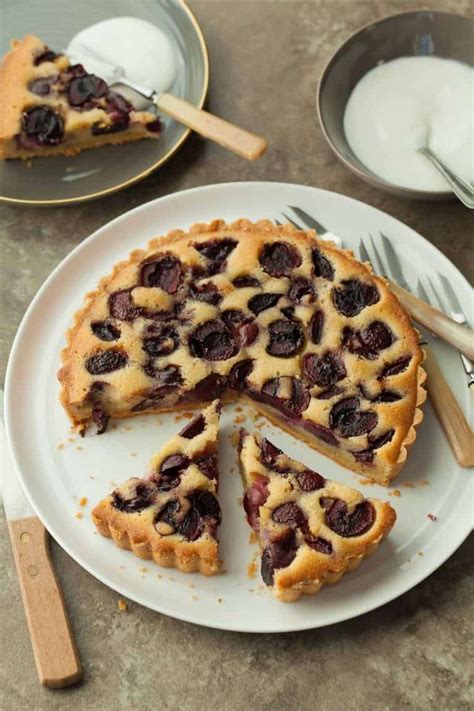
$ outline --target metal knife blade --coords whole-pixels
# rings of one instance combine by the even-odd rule
[[[0,433],[1,477],[1,485],[3,497],[3,503],[7,520],[16,520],[36,516],[24,493],[19,480],[15,465],[11,456],[4,424],[4,395],[0,389]]]

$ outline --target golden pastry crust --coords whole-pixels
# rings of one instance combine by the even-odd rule
[[[220,403],[215,401],[177,435],[169,441],[149,463],[144,479],[134,478],[128,480],[95,506],[92,512],[92,518],[99,532],[106,537],[111,537],[118,546],[130,550],[139,558],[152,559],[161,566],[176,568],[184,572],[200,572],[206,575],[212,575],[219,572],[221,565],[218,554],[217,528],[220,522],[220,510],[215,496],[218,488],[217,449]],[[181,456],[181,463],[171,467],[169,457]],[[164,461],[168,459],[168,466],[164,474],[161,470]],[[190,429],[196,425],[196,433],[189,439]]]
[[[380,542],[388,535],[396,520],[396,513],[390,505],[375,499],[367,499],[357,490],[322,477],[299,462],[290,458],[258,435],[253,436],[241,430],[240,457],[241,473],[245,489],[244,505],[250,525],[259,531],[259,539],[262,552],[262,576],[279,600],[291,602],[303,595],[315,594],[325,583],[336,583],[344,573],[357,567],[363,559],[375,552]],[[338,518],[332,508],[336,505],[344,509]]]
[[[131,111],[129,115],[129,124],[127,128],[118,132],[91,134],[91,128],[96,123],[103,128],[112,126],[111,113],[106,110],[105,99],[98,100],[89,108],[71,106],[63,90],[65,85],[63,80],[70,67],[69,59],[62,54],[36,65],[34,60],[48,49],[40,39],[32,35],[27,35],[21,41],[13,40],[11,51],[5,55],[0,66],[0,91],[3,107],[0,116],[0,158],[26,158],[64,154],[73,155],[83,150],[103,145],[128,142],[147,137],[158,138],[159,132],[147,130],[147,124],[156,122],[157,116],[149,112]],[[22,116],[24,111],[39,106],[50,108],[62,117],[64,128],[64,137],[57,145],[38,145],[22,134]],[[49,93],[40,96],[28,89],[32,81],[44,78],[52,83]]]
[[[234,391],[224,388],[238,363],[251,360],[251,370],[237,391],[250,399],[278,424],[343,465],[386,485],[400,471],[415,437],[415,428],[423,418],[419,407],[425,399],[423,355],[410,319],[386,284],[350,253],[318,239],[314,231],[299,231],[290,225],[276,226],[266,219],[254,224],[242,218],[229,225],[218,219],[209,224],[195,224],[187,233],[176,229],[164,237],[152,240],[145,250],[135,250],[88,294],[68,333],[59,378],[62,384],[61,401],[77,431],[84,430],[90,422],[96,402],[112,417],[127,417],[142,411],[159,412],[200,401],[195,387],[209,377],[224,384],[219,393],[224,402]],[[194,349],[196,330],[237,310],[258,329],[254,341],[232,324],[215,337],[229,341],[236,347],[224,357],[209,361]],[[144,270],[166,258],[179,265],[181,282],[175,292],[144,282]],[[284,242],[297,257],[297,264],[285,265],[286,275],[273,276],[261,255]],[[92,375],[87,369],[90,358],[107,350],[125,354],[124,366],[104,374]],[[149,334],[171,326],[179,339],[163,354],[152,358],[143,345]],[[301,338],[294,353],[275,355],[271,334],[277,320]],[[156,372],[171,367],[178,367],[181,380],[180,386],[157,390]],[[307,362],[326,358],[329,354],[343,370],[337,376],[321,367],[316,377],[308,373]],[[230,239],[233,246],[218,266],[201,252]],[[355,283],[357,292],[356,304],[348,303],[355,315],[347,316],[340,312],[340,294]],[[120,337],[108,343],[96,337],[91,328],[104,323],[117,329]],[[252,310],[253,298],[273,294],[278,302],[260,311]],[[358,427],[351,429],[351,415],[336,413],[334,405],[346,400]],[[315,254],[329,262],[331,273],[325,277],[315,262]],[[313,322],[316,312],[323,313],[320,339],[314,337]],[[217,293],[216,303],[203,302],[195,289]],[[258,285],[241,287],[234,283],[246,275],[258,280]],[[298,293],[298,285],[309,283],[315,293]],[[92,389],[96,380],[104,384],[100,397]],[[366,288],[371,303],[362,304]]]

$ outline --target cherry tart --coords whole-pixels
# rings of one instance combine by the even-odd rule
[[[218,487],[217,445],[220,404],[217,400],[188,424],[153,457],[144,478],[131,478],[96,505],[92,512],[93,520],[100,534],[112,538],[119,547],[131,550],[138,558],[151,559],[164,567],[173,567],[185,572],[200,572],[208,576],[219,572],[221,565],[219,558],[217,533],[221,520],[221,511],[216,495]]]
[[[3,106],[0,115],[0,158],[27,158],[61,154],[72,155],[86,149],[108,144],[124,143],[147,137],[159,137],[160,123],[156,115],[149,112],[135,111],[132,106],[123,96],[109,88],[104,80],[87,72],[81,64],[71,65],[67,57],[51,50],[37,37],[30,35],[12,43],[12,49],[4,58],[0,67],[0,91]]]
[[[61,400],[74,426],[81,432],[94,419],[102,432],[109,418],[187,407],[221,397],[224,401],[237,397],[249,398],[270,419],[341,464],[385,484],[398,473],[415,438],[415,427],[423,417],[418,405],[424,400],[422,358],[417,335],[407,315],[384,281],[374,276],[367,266],[356,261],[352,254],[318,239],[314,231],[302,232],[289,225],[277,226],[266,220],[255,224],[243,219],[229,225],[217,220],[207,225],[195,224],[188,233],[178,230],[151,242],[145,250],[137,250],[115,268],[87,298],[67,336],[59,378],[62,384]]]
[[[304,594],[314,594],[326,583],[336,583],[344,573],[357,567],[363,559],[374,552],[381,540],[387,536],[396,520],[396,513],[390,505],[375,499],[365,499],[359,491],[323,477],[303,464],[290,458],[268,440],[241,430],[239,450],[242,477],[245,489],[243,503],[249,525],[258,533],[261,547],[261,574],[264,582],[280,601],[292,602]]]

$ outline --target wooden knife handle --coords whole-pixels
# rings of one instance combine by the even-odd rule
[[[47,538],[47,533],[37,516],[8,522],[9,530],[20,587],[27,619],[39,679],[42,685],[51,688],[63,688],[76,682],[83,676],[79,659],[61,592],[52,567]]]
[[[474,360],[474,332],[469,328],[458,323],[430,305],[404,289],[394,282],[390,281],[390,288],[395,294],[404,308],[408,311],[413,318],[434,333],[449,343],[471,360]]]
[[[267,148],[267,143],[265,139],[257,135],[196,107],[192,104],[171,94],[163,93],[155,101],[156,106],[162,111],[192,129],[199,134],[249,160],[255,160],[263,155]]]
[[[426,356],[423,366],[427,373],[426,387],[432,404],[449,442],[454,455],[461,466],[466,468],[474,466],[474,435],[441,370],[429,348],[424,346]]]

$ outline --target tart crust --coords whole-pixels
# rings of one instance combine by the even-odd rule
[[[39,38],[28,34],[21,40],[13,40],[11,44],[12,48],[4,57],[0,66],[0,94],[2,98],[3,107],[0,113],[0,158],[16,158],[25,159],[38,156],[75,155],[83,150],[109,144],[116,144],[139,140],[146,137],[157,138],[160,133],[147,130],[147,124],[158,121],[156,115],[146,111],[130,111],[128,128],[115,132],[92,135],[91,128],[96,122],[107,127],[111,122],[110,115],[99,105],[86,109],[72,107],[61,90],[41,96],[28,90],[28,85],[36,79],[60,77],[61,73],[68,71],[70,66],[68,58],[62,54],[57,55],[52,61],[45,61],[36,66],[33,60],[48,48]],[[56,145],[21,145],[18,139],[22,132],[21,124],[23,111],[36,106],[43,106],[53,110],[60,115],[64,123],[64,139]]]
[[[67,333],[67,344],[61,355],[63,366],[58,374],[62,387],[60,399],[75,429],[83,433],[91,421],[93,404],[90,397],[91,384],[98,379],[108,383],[104,406],[111,417],[128,417],[143,411],[138,404],[153,388],[154,380],[144,372],[147,356],[142,347],[144,330],[151,321],[145,313],[152,307],[162,312],[172,308],[176,298],[162,289],[140,287],[140,270],[144,263],[167,256],[178,259],[186,272],[182,289],[188,290],[191,270],[202,269],[207,262],[194,246],[229,238],[236,242],[221,271],[202,278],[202,283],[212,283],[221,293],[221,302],[215,306],[197,301],[185,294],[184,307],[189,320],[182,328],[180,345],[176,351],[156,360],[161,367],[177,362],[183,375],[183,385],[147,408],[146,412],[155,413],[199,405],[189,396],[198,381],[212,373],[226,378],[232,366],[243,358],[251,359],[254,365],[245,389],[238,390],[237,397],[246,397],[277,424],[339,463],[385,485],[399,473],[416,436],[416,427],[422,420],[421,405],[425,399],[423,353],[418,343],[418,335],[406,313],[384,280],[374,275],[369,266],[355,260],[353,253],[319,239],[313,230],[301,231],[290,225],[277,226],[265,219],[254,224],[244,218],[229,224],[217,219],[208,224],[194,224],[187,233],[178,229],[151,241],[145,249],[133,250],[128,259],[115,265],[110,275],[100,280],[97,289],[87,294],[83,307],[75,314],[73,326]],[[257,314],[254,319],[260,329],[258,339],[230,358],[210,363],[191,355],[187,343],[192,327],[220,317],[221,312],[232,308],[248,312],[248,301],[253,295],[267,292],[282,293],[278,305]],[[354,456],[368,447],[367,436],[337,437],[336,445],[330,445],[305,428],[309,420],[329,429],[329,412],[340,397],[357,398],[363,409],[377,412],[377,425],[371,434],[375,438],[393,429],[392,439],[373,451],[373,462],[357,461]],[[266,351],[269,324],[282,316],[281,308],[292,305],[286,294],[292,278],[308,278],[316,288],[316,301],[293,304],[294,313],[305,331],[305,344],[295,357],[274,357]],[[305,355],[324,353],[329,350],[342,353],[347,370],[346,377],[337,383],[345,392],[327,400],[318,399],[318,389],[304,380],[302,363]],[[297,417],[287,417],[259,397],[264,383],[274,376],[299,379],[310,392],[309,406]],[[394,334],[394,341],[373,357],[366,358],[347,350],[342,344],[342,331],[347,326],[357,333],[374,321],[383,321]],[[354,316],[343,316],[335,307],[333,290],[352,279],[376,288],[379,298],[376,303],[365,306]],[[277,278],[264,273],[258,257],[267,245],[284,241],[299,251],[301,262],[290,275]],[[127,367],[104,376],[92,377],[84,366],[85,359],[106,345],[126,352],[129,358]],[[143,314],[132,322],[112,319],[108,308],[111,295],[121,290],[130,290],[132,301]],[[110,344],[103,343],[93,335],[90,325],[97,319],[109,319],[121,329],[120,340]],[[315,345],[308,336],[309,323],[314,311],[320,308],[325,312],[325,324],[321,342]],[[315,248],[334,266],[333,280],[315,274],[310,255]],[[360,384],[376,395],[387,390],[400,394],[399,401],[375,403],[361,396]],[[246,274],[259,277],[260,288],[236,288],[231,284],[235,277]],[[404,357],[410,359],[405,369],[388,377],[381,377],[382,369]],[[236,392],[226,388],[220,395],[223,402],[236,397]]]
[[[157,527],[157,518],[169,503],[177,500],[188,502],[201,493],[216,495],[218,487],[218,479],[207,476],[196,463],[201,457],[216,457],[217,449],[220,403],[216,400],[190,424],[203,417],[205,424],[203,431],[190,439],[183,435],[189,425],[173,438],[153,457],[148,466],[146,475],[143,479],[131,478],[96,505],[92,512],[92,518],[98,530],[103,536],[110,537],[119,547],[130,550],[139,558],[152,559],[161,566],[176,568],[184,572],[200,572],[206,575],[212,575],[220,572],[221,564],[218,553],[218,542],[214,533],[215,521],[210,527],[203,516],[202,534],[194,540],[189,540],[170,524],[165,523],[161,533]],[[190,463],[180,473],[178,485],[172,488],[163,487],[163,477],[160,473],[160,468],[166,458],[177,454],[187,457]],[[128,511],[117,505],[117,501],[131,501],[137,494],[137,486],[145,487],[149,493],[148,504],[138,510]],[[217,476],[217,459],[214,468]]]
[[[276,567],[273,571],[273,581],[267,580],[275,596],[281,601],[292,602],[302,596],[316,593],[324,584],[337,582],[343,574],[358,567],[362,560],[375,552],[380,542],[388,535],[396,520],[396,512],[388,503],[375,499],[365,499],[358,490],[328,479],[321,478],[320,487],[311,491],[303,491],[298,483],[297,475],[310,471],[305,465],[288,457],[281,450],[276,461],[278,466],[284,473],[277,471],[264,463],[262,452],[262,437],[241,430],[240,451],[241,474],[246,493],[257,483],[260,487],[266,481],[267,497],[254,513],[258,519],[259,541],[262,551],[278,543],[292,529],[272,519],[275,512],[281,506],[296,504],[306,517],[306,531],[298,527],[295,533],[296,554],[286,567]],[[363,502],[369,502],[373,513],[373,523],[359,535],[342,536],[329,526],[322,501],[330,502],[335,500],[346,502],[349,515]],[[322,548],[318,550],[307,544],[307,534],[317,538]],[[243,503],[248,512],[247,493]]]

